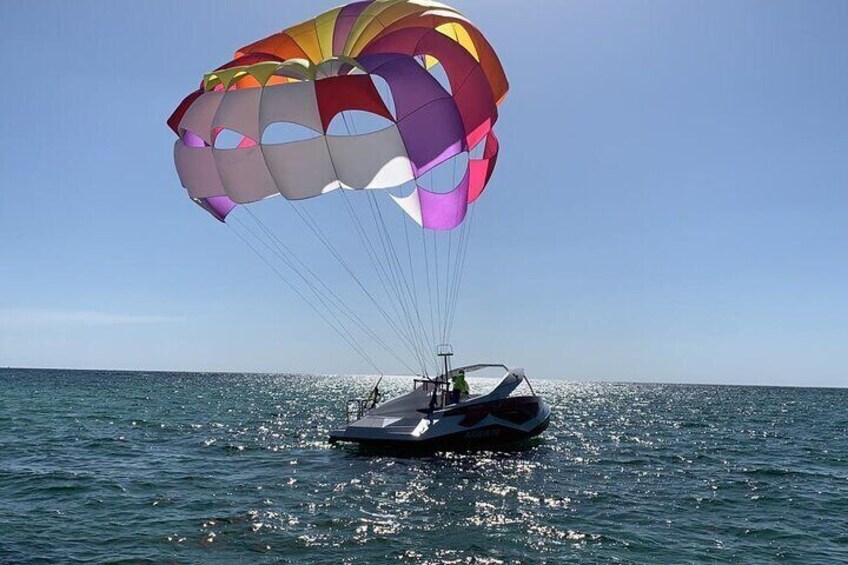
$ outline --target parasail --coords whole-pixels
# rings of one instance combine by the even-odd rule
[[[370,0],[347,4],[238,49],[232,60],[204,74],[198,88],[183,99],[166,122],[176,135],[174,159],[179,179],[191,199],[223,223],[241,204],[257,224],[242,234],[262,237],[262,244],[250,247],[284,263],[289,282],[297,281],[300,294],[361,354],[367,350],[360,338],[372,338],[381,348],[390,342],[364,322],[314,270],[250,211],[251,204],[278,195],[291,204],[304,223],[368,298],[423,372],[427,373],[426,349],[448,339],[470,231],[467,218],[492,176],[500,146],[493,129],[509,83],[490,43],[471,22],[449,6],[424,0]],[[342,256],[319,222],[302,207],[304,202],[328,200],[338,193],[351,216],[351,237],[360,239],[379,284],[373,286],[350,258]],[[400,241],[418,227],[423,245],[405,257]],[[395,220],[386,203],[400,213],[402,232],[392,232],[388,225]],[[431,296],[435,285],[438,304],[424,304],[424,285]],[[362,214],[371,214],[375,225],[365,225]],[[432,315],[427,329],[427,305]]]

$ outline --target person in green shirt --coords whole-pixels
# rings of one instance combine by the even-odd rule
[[[452,379],[453,394],[452,398],[455,404],[460,401],[463,395],[466,396],[470,393],[469,385],[465,379],[465,374],[464,370],[459,370]]]

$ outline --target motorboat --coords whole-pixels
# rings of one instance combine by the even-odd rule
[[[547,403],[534,392],[522,369],[511,369],[501,364],[479,364],[451,369],[434,378],[414,378],[413,391],[378,405],[379,392],[376,386],[367,399],[353,399],[348,401],[347,426],[331,431],[329,443],[346,442],[375,447],[450,450],[506,446],[539,435],[548,427],[551,410]],[[499,384],[487,394],[458,396],[450,387],[451,380],[461,372],[465,374],[492,367],[504,370],[505,374]],[[511,395],[523,383],[527,383],[531,395]]]

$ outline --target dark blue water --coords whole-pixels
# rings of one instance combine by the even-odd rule
[[[135,562],[488,563],[785,561],[811,563],[848,563],[848,390],[536,382],[553,408],[552,424],[541,440],[519,451],[407,457],[373,456],[325,444],[326,431],[340,422],[342,399],[368,388],[370,379],[346,377],[174,374],[4,370],[0,380],[0,562]],[[407,381],[390,379],[385,388],[398,393],[407,389]]]

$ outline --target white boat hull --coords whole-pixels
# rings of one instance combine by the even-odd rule
[[[465,449],[498,446],[526,440],[543,432],[549,424],[551,409],[540,396],[508,396],[524,378],[522,372],[509,372],[499,387],[487,395],[467,398],[457,403],[438,406],[431,390],[419,389],[379,406],[345,427],[332,431],[329,438],[330,443],[349,442],[370,446],[437,449]]]

